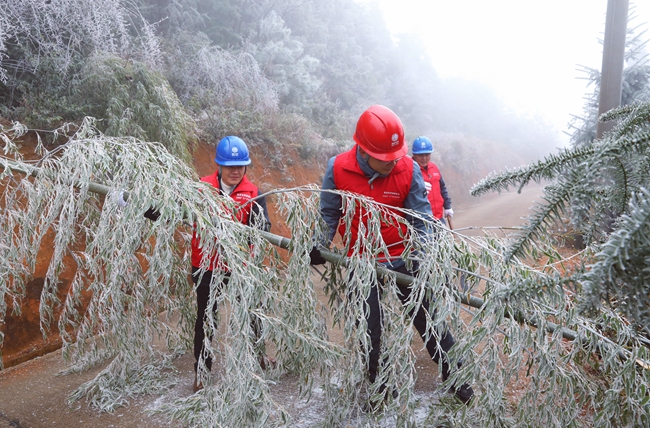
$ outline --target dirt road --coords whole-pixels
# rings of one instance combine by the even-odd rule
[[[453,220],[454,229],[468,236],[483,235],[482,228],[501,233],[510,233],[512,228],[526,223],[523,217],[531,215],[530,207],[536,202],[541,201],[542,186],[535,184],[523,189],[521,193],[514,191],[507,192],[482,197],[480,201],[472,205],[455,209]]]
[[[164,427],[179,426],[160,417],[149,416],[146,411],[156,407],[162,401],[166,402],[192,394],[193,371],[192,367],[193,359],[189,353],[178,359],[175,364],[180,373],[179,383],[163,397],[144,397],[131,401],[130,405],[111,414],[99,413],[82,402],[75,403],[71,409],[66,402],[67,396],[84,382],[94,377],[98,370],[85,373],[62,376],[55,375],[63,367],[60,350],[0,372],[0,428],[55,427],[59,426],[68,428],[81,427]],[[469,207],[457,208],[453,220],[455,229],[469,235],[481,233],[479,226],[515,226],[523,223],[522,217],[528,214],[531,201],[538,200],[541,193],[540,187],[526,188],[521,194],[513,192],[483,198],[480,203]],[[283,376],[272,389],[278,400],[294,416],[297,426],[312,426],[319,422],[320,409],[318,399],[307,403],[297,401],[298,392],[293,379],[289,376]],[[425,403],[437,394],[437,367],[423,350],[421,340],[415,339],[413,348],[418,360],[416,364],[419,375],[415,390],[416,398]],[[331,336],[338,337],[334,330]]]

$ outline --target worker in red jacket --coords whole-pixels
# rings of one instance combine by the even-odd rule
[[[322,190],[337,190],[353,192],[365,196],[390,207],[410,209],[433,221],[430,204],[426,196],[425,187],[420,168],[407,154],[409,148],[405,142],[403,126],[397,115],[385,106],[375,105],[364,111],[358,120],[353,138],[356,144],[349,150],[330,159],[328,163],[322,186]],[[329,227],[328,246],[338,230],[348,250],[348,256],[352,255],[360,230],[367,230],[366,223],[362,229],[360,222],[367,222],[367,216],[357,212],[349,225],[341,220],[344,215],[341,195],[329,192],[321,192],[321,215]],[[414,276],[417,266],[409,269],[404,261],[406,226],[394,221],[382,222],[380,233],[388,250],[378,254],[377,261],[394,271]],[[427,334],[427,315],[425,308],[430,308],[430,302],[425,298],[413,318],[413,324],[425,342],[428,351],[434,362],[442,364],[443,379],[447,379],[451,371],[445,355],[456,342],[448,328],[438,332],[438,340]],[[381,333],[383,321],[379,303],[380,296],[379,283],[374,283],[366,300],[366,317],[371,346],[367,360],[369,381],[374,383],[379,370]],[[404,217],[420,234],[429,235],[433,232],[431,225],[416,217],[402,214],[398,209],[393,212]],[[455,395],[466,403],[473,397],[473,389],[467,384],[452,387]],[[321,264],[326,262],[316,247],[310,253],[311,264]],[[411,292],[410,287],[400,286],[400,299],[406,304]],[[360,211],[360,204],[355,204],[355,209]]]
[[[215,160],[218,169],[212,174],[201,178],[201,181],[208,183],[224,195],[230,196],[235,202],[236,208],[232,215],[238,222],[269,231],[271,224],[268,213],[265,196],[260,196],[260,190],[246,177],[246,170],[251,161],[246,143],[241,138],[234,136],[227,136],[220,140],[217,146]],[[195,232],[192,237],[191,248],[191,265],[192,279],[196,289],[197,305],[197,315],[195,323],[194,341],[195,373],[194,392],[204,388],[197,373],[200,360],[204,363],[206,369],[210,372],[212,365],[212,360],[209,354],[205,352],[204,345],[205,334],[204,327],[204,321],[210,294],[210,285],[212,281],[213,271],[218,270],[225,272],[223,283],[213,285],[221,289],[226,286],[230,278],[230,272],[226,262],[220,259],[218,252],[211,254],[208,269],[204,270],[200,269],[203,257],[202,242]],[[269,364],[274,364],[275,360],[262,352],[258,359],[263,369]],[[157,209],[152,207],[143,215],[149,219],[155,221],[160,217],[160,213]],[[261,328],[258,321],[253,321],[252,328],[257,337],[253,339],[258,341],[261,336]],[[215,304],[213,311],[218,309]]]
[[[449,197],[445,182],[437,166],[431,160],[431,155],[434,151],[432,143],[430,139],[424,136],[420,136],[413,141],[412,148],[413,159],[420,167],[425,184],[428,199],[431,205],[432,212],[435,218],[444,222],[446,218],[452,218],[454,213],[451,207],[451,198]]]
[[[251,162],[248,149],[245,143],[241,138],[234,136],[228,136],[220,140],[217,146],[215,161],[218,168],[213,174],[201,178],[201,181],[208,183],[217,189],[223,194],[231,197],[235,202],[238,208],[233,214],[239,222],[269,231],[271,224],[269,218],[265,197],[259,197],[261,191],[246,177],[246,169]],[[204,272],[200,270],[203,253],[200,239],[195,233],[192,239],[192,251],[191,255],[192,273],[192,279],[196,287],[197,307],[197,317],[195,323],[194,342],[195,372],[197,372],[199,361],[203,360],[206,368],[211,371],[212,361],[210,355],[204,352],[204,341],[205,337],[204,320],[210,294],[210,285],[214,269],[228,270],[227,264],[219,259],[219,254],[213,254],[210,260],[210,268]],[[265,355],[259,355],[260,364],[264,369],[268,363],[273,364],[275,360]],[[253,328],[258,340],[261,335],[261,329],[258,322],[253,322]],[[194,391],[201,389],[202,385],[197,375],[194,384]],[[227,284],[230,276],[227,272],[223,283],[216,286],[223,287]],[[256,198],[254,202],[250,204],[250,200]],[[216,306],[212,310],[217,311]]]
[[[246,143],[239,137],[229,136],[221,139],[217,145],[216,155],[214,160],[218,167],[214,173],[201,178],[204,183],[208,183],[224,195],[233,199],[235,203],[233,218],[240,223],[262,229],[268,232],[271,228],[265,196],[260,196],[260,190],[246,178],[246,168],[251,162]],[[226,262],[221,259],[218,250],[210,255],[210,261],[207,269],[202,269],[203,252],[201,240],[195,231],[192,237],[192,280],[196,289],[197,312],[194,327],[194,371],[196,375],[194,379],[194,392],[202,389],[203,385],[198,376],[199,364],[201,360],[209,372],[212,368],[212,359],[203,346],[205,338],[204,321],[210,295],[210,284],[212,283],[213,271],[218,270],[224,274],[222,283],[211,284],[221,291],[230,281],[230,271]],[[268,364],[275,365],[275,359],[264,354],[264,344],[262,343],[259,358],[260,365],[264,370]],[[143,215],[154,222],[161,217],[157,208],[151,207]],[[255,319],[250,324],[256,336],[253,340],[259,341],[262,333],[259,320]],[[217,308],[216,303],[212,310],[216,312]]]

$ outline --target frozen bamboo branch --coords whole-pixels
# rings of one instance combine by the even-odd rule
[[[575,341],[580,338],[584,340],[586,338],[576,331],[566,328],[552,322],[544,321],[544,327],[549,334],[554,334],[560,330],[563,338],[570,341]],[[384,276],[394,276],[397,284],[409,286],[413,283],[414,279],[412,276],[388,270],[380,265],[376,265],[377,275]],[[26,168],[22,165],[7,159],[0,160],[0,168],[7,169],[31,176],[36,177],[39,172],[38,168]],[[268,242],[285,250],[292,250],[292,245],[291,240],[285,237],[268,232],[262,231],[258,231]],[[520,311],[506,311],[504,315],[517,321],[537,328],[540,323],[536,318],[528,316]],[[346,267],[350,266],[347,258],[337,253],[328,250],[320,249],[321,253],[328,262]],[[461,294],[457,297],[460,303],[480,310],[485,304],[485,300],[469,294]],[[95,193],[103,195],[107,195],[112,191],[109,187],[98,183],[90,182],[87,186],[88,190]],[[628,356],[622,348],[616,351],[621,358],[628,358]],[[124,201],[128,201],[129,193],[125,190],[122,194]],[[612,346],[603,341],[603,346]]]

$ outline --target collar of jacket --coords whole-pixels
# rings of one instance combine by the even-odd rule
[[[390,174],[381,174],[371,168],[367,161],[361,156],[358,145],[356,146],[356,159],[359,166],[361,170],[364,174],[369,179],[368,183],[371,184],[376,178],[381,177],[385,177]]]

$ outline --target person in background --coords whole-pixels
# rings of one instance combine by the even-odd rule
[[[412,157],[419,166],[426,186],[428,200],[429,200],[434,217],[444,223],[446,218],[452,218],[454,213],[451,207],[452,200],[449,196],[445,182],[438,168],[435,163],[431,162],[431,155],[434,150],[431,140],[425,136],[420,136],[413,141],[412,146]]]
[[[405,142],[403,126],[396,114],[385,106],[375,105],[363,112],[357,122],[353,139],[356,144],[348,151],[331,158],[328,163],[322,186],[322,190],[339,190],[353,192],[373,199],[377,202],[398,208],[405,208],[421,213],[424,217],[432,220],[432,214],[420,168],[407,154],[409,148]],[[341,218],[344,214],[341,195],[322,191],[320,205],[321,215],[329,227],[326,247],[338,231],[349,249],[348,256],[352,255],[360,228],[360,215],[356,213],[348,231]],[[394,222],[382,222],[381,234],[389,252],[380,254],[377,261],[391,270],[413,276],[417,270],[416,262],[410,270],[401,257],[406,249],[404,236],[408,233],[405,225]],[[379,283],[374,283],[366,300],[366,317],[371,346],[367,363],[369,382],[374,383],[379,369],[381,336],[383,319],[379,303],[380,299]],[[442,364],[443,380],[447,379],[451,372],[446,355],[456,341],[447,327],[437,335],[438,340],[433,336],[427,341],[427,317],[425,309],[430,307],[430,302],[425,298],[413,319],[413,323],[422,338],[431,357],[437,363]],[[420,219],[410,216],[404,216],[419,233],[427,236],[433,233],[433,228]],[[467,383],[452,388],[453,393],[466,404],[475,394]],[[310,264],[323,264],[325,261],[317,246],[310,253]],[[407,302],[411,291],[410,287],[399,285],[401,303]],[[438,344],[443,352],[438,352]]]
[[[247,167],[251,161],[246,143],[240,138],[236,136],[227,136],[220,140],[216,148],[215,162],[218,169],[212,174],[199,179],[210,184],[224,195],[230,196],[235,202],[238,207],[235,213],[236,218],[239,222],[269,231],[271,227],[265,197],[259,197],[260,191],[246,176]],[[219,254],[212,255],[209,269],[202,272],[200,269],[203,253],[200,240],[195,232],[192,238],[191,249],[191,266],[192,280],[196,288],[197,308],[193,345],[195,361],[194,365],[195,379],[193,388],[195,392],[203,388],[197,374],[199,362],[202,356],[207,369],[211,371],[212,363],[211,357],[204,352],[204,341],[205,337],[204,320],[210,294],[210,285],[214,269],[227,269],[223,262],[218,261]],[[276,361],[262,353],[259,357],[261,368],[265,369],[267,364],[273,365]],[[252,326],[256,336],[255,340],[260,340],[261,330],[259,323],[254,322]],[[157,211],[150,209],[144,216],[155,221],[159,216]],[[222,284],[215,284],[221,291],[227,284],[231,275],[227,271]],[[215,307],[211,309],[216,312],[219,308]],[[249,200],[257,198],[252,204]]]

